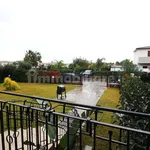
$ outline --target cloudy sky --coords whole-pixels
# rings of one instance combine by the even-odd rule
[[[107,62],[111,62],[120,61],[127,58],[133,60],[133,52],[136,47],[145,46],[150,46],[150,0],[89,0],[34,0],[4,0],[0,2],[0,60],[8,60],[13,61],[18,60],[22,60],[26,51],[30,49],[41,53],[43,62],[50,62],[55,59],[59,60],[63,60],[68,63],[72,61],[73,58],[80,57],[85,58],[94,62],[98,57],[100,58],[105,57]]]

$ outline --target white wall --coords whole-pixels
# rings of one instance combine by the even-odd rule
[[[123,71],[122,67],[116,67],[112,66],[110,70],[111,71]]]
[[[133,63],[136,64],[138,64],[138,61],[139,57],[148,57],[148,51],[150,51],[150,49],[145,49],[147,50],[138,50],[135,52],[134,53],[134,59]]]

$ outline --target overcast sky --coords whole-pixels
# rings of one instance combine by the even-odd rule
[[[80,57],[85,58],[94,62],[98,57],[100,58],[105,57],[107,62],[111,62],[120,61],[127,58],[133,60],[133,52],[136,47],[145,46],[150,46],[150,0],[76,0],[23,0],[4,0],[0,2],[0,60],[10,60],[8,61],[22,60],[26,51],[30,49],[41,53],[43,62],[50,62],[53,60],[63,60],[67,63],[72,62],[72,58]]]

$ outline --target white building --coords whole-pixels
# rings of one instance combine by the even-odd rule
[[[123,71],[123,69],[121,65],[112,65],[110,71]]]
[[[38,65],[44,65],[42,66],[47,67],[52,64],[50,63],[41,63]]]
[[[150,72],[150,46],[146,46],[148,47],[140,47],[135,49],[134,52],[134,59],[133,63],[139,66],[140,68],[141,69],[145,72]]]
[[[12,64],[14,62],[6,61],[0,61],[0,65],[4,66],[8,64]]]

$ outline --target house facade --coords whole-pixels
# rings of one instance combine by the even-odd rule
[[[120,65],[111,65],[111,67],[110,71],[123,71],[123,67]]]
[[[134,59],[133,63],[139,66],[140,69],[144,72],[150,72],[150,46],[146,46],[148,47],[140,47],[135,49],[134,52]]]

